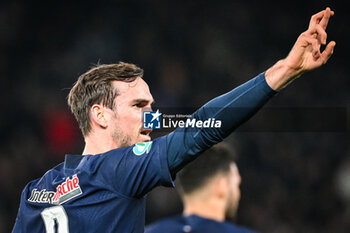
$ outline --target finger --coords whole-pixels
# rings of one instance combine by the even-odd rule
[[[328,6],[325,11],[324,15],[321,20],[319,24],[320,24],[323,29],[326,29],[329,21],[330,17],[334,15],[334,11],[331,11],[331,10]]]
[[[307,35],[314,37],[312,38],[317,38],[319,42],[320,43],[324,45],[326,44],[327,38],[327,34],[320,24],[316,24],[315,27],[312,28],[307,31]]]
[[[320,55],[320,44],[317,39],[312,37],[305,34],[302,37],[302,42],[303,40],[305,44],[303,45],[306,47],[311,45],[310,49],[313,57],[316,59],[318,59]]]
[[[318,24],[323,17],[325,12],[325,10],[321,11],[317,13],[312,16],[309,24],[309,29],[314,27],[317,23]]]
[[[334,41],[331,41],[326,47],[325,49],[320,56],[322,61],[324,65],[329,59],[332,55],[334,51],[334,48],[336,44]]]

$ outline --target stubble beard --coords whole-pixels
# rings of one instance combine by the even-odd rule
[[[126,147],[130,146],[134,144],[132,141],[131,137],[127,135],[117,126],[116,127],[113,133],[112,134],[113,141],[119,146],[117,147]]]
[[[114,130],[111,135],[114,142],[118,145],[117,148],[132,146],[134,144],[131,137],[129,135],[125,134],[123,130],[120,128],[118,124],[115,124],[114,129]],[[113,116],[117,123],[118,116],[116,112],[114,110],[114,114]]]

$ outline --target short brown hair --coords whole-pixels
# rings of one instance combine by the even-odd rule
[[[68,96],[68,105],[70,106],[71,110],[78,122],[80,129],[85,137],[91,131],[90,116],[90,109],[95,104],[101,104],[112,109],[114,108],[114,100],[119,91],[112,87],[111,82],[116,81],[132,82],[138,77],[142,78],[143,74],[143,70],[135,65],[122,62],[117,63],[119,64],[107,64],[97,65],[79,77],[77,81],[72,88]]]

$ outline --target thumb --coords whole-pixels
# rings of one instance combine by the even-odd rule
[[[323,62],[323,64],[325,64],[331,56],[333,54],[335,45],[336,45],[335,41],[331,41],[326,47],[322,53],[321,54],[321,58]]]

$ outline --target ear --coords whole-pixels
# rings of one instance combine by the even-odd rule
[[[107,114],[104,107],[103,106],[98,104],[94,104],[91,108],[90,112],[91,120],[92,124],[96,124],[101,127],[104,128],[106,128],[108,125],[108,117],[105,115]]]
[[[215,186],[215,191],[214,191],[216,196],[220,198],[226,198],[229,192],[229,185],[228,178],[225,176],[219,176]]]

